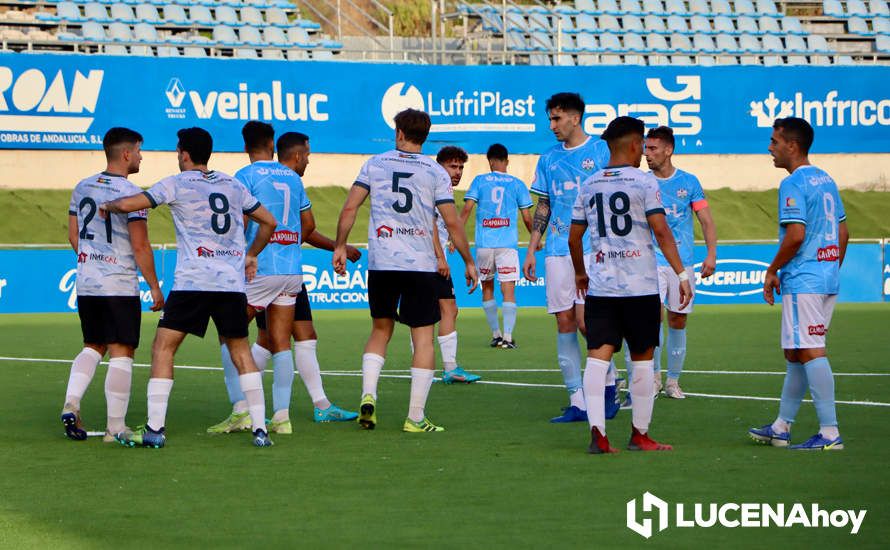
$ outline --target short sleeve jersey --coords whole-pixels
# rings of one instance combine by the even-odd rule
[[[694,264],[694,242],[693,213],[698,211],[708,206],[703,190],[699,181],[695,176],[677,168],[672,176],[664,179],[655,177],[659,187],[667,221],[677,245],[681,260],[684,266],[690,266]],[[658,265],[663,266],[669,265],[661,250],[656,244],[656,252]]]
[[[381,270],[435,272],[437,264],[432,239],[432,230],[437,205],[454,202],[450,178],[444,168],[428,157],[419,153],[404,152],[395,149],[388,152],[374,156],[363,165],[354,184],[367,189],[370,195],[370,216],[368,232],[369,270]]]
[[[303,273],[301,250],[302,239],[301,212],[311,208],[311,204],[307,196],[300,176],[288,167],[273,161],[258,161],[243,168],[235,174],[235,178],[245,186],[250,194],[257,198],[278,222],[269,243],[258,256],[258,265],[257,276],[275,275],[298,275]],[[249,221],[246,234],[246,242],[250,243],[255,239],[259,226],[256,222]]]
[[[245,279],[244,272],[245,241],[243,216],[256,210],[261,205],[238,180],[220,172],[191,170],[161,180],[145,192],[153,208],[166,203],[171,211],[174,223],[177,243],[177,260],[172,291],[205,291],[244,292]]]
[[[656,213],[664,213],[659,194],[658,184],[652,175],[630,166],[604,168],[583,182],[574,206],[572,223],[586,225],[593,254],[587,267],[589,278],[588,295],[606,297],[644,296],[658,293],[657,272],[655,253],[647,217]]]
[[[78,239],[78,256],[76,289],[79,296],[135,296],[139,294],[137,269],[129,236],[128,223],[137,220],[146,220],[147,214],[145,210],[124,214],[109,213],[104,220],[99,216],[98,205],[123,197],[139,194],[143,191],[123,177],[107,173],[101,173],[85,179],[78,183],[73,191],[69,207],[69,214],[77,217]]]
[[[515,248],[518,244],[517,210],[531,208],[532,202],[528,190],[522,181],[511,175],[498,172],[493,172],[475,177],[464,199],[477,202],[475,234],[475,243],[477,248]]]
[[[779,240],[784,239],[787,224],[805,224],[805,239],[795,256],[780,270],[781,293],[796,294],[800,293],[835,294],[839,292],[839,261],[840,257],[838,225],[846,220],[845,210],[835,182],[826,172],[814,166],[806,165],[798,168],[781,182],[779,190]]]

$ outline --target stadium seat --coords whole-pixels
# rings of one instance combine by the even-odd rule
[[[261,36],[258,28],[251,26],[244,26],[239,29],[238,34],[241,42],[247,44],[255,46],[262,46],[264,42]]]
[[[526,19],[521,12],[514,10],[510,10],[507,14],[506,19],[508,32],[517,30],[527,32],[529,29]]]
[[[734,12],[738,15],[753,15],[757,13],[751,0],[734,0],[733,4],[734,8]]]
[[[599,56],[595,54],[589,53],[586,53],[577,55],[577,66],[590,66],[599,64]]]
[[[247,6],[240,9],[240,22],[245,25],[264,26],[265,22],[259,9],[251,6]]]
[[[215,18],[216,23],[231,26],[238,26],[240,23],[238,19],[237,14],[232,6],[220,5],[215,8]]]
[[[693,34],[693,48],[698,51],[707,53],[716,51],[717,49],[711,36],[702,33]]]
[[[131,6],[121,3],[116,3],[111,5],[110,11],[112,19],[119,22],[131,24],[135,22],[136,18],[131,7]]]
[[[882,34],[890,34],[890,18],[873,18],[872,21],[872,26],[875,33]]]
[[[646,38],[647,45],[650,52],[667,53],[671,51],[664,36],[660,34],[649,34]]]
[[[606,32],[601,34],[599,37],[600,51],[607,51],[614,52],[621,51],[623,48],[617,35],[615,34]]]
[[[670,15],[667,19],[667,31],[674,33],[687,33],[689,30],[686,21],[686,19],[678,15]]]
[[[584,13],[578,15],[577,20],[577,26],[576,24],[578,30],[585,30],[592,31],[598,28],[596,20],[592,15]]]
[[[507,43],[507,49],[517,51],[525,51],[529,50],[524,33],[516,30],[512,30],[507,32],[505,39]]]
[[[648,49],[645,44],[641,35],[637,34],[625,34],[623,37],[624,48],[633,52],[642,53],[646,53]],[[633,64],[645,64],[635,60]],[[626,57],[625,61],[627,61]]]
[[[652,32],[658,32],[662,33],[666,32],[666,28],[665,23],[663,18],[657,15],[651,14],[647,14],[644,19],[644,26],[647,31]]]
[[[536,30],[550,31],[550,23],[545,11],[543,14],[541,11],[535,10],[529,12],[527,17],[529,29],[533,31]]]
[[[685,15],[688,13],[684,4],[683,0],[666,0],[665,5],[665,11],[670,14],[681,15]]]
[[[106,36],[105,31],[102,25],[96,22],[88,21],[83,24],[81,30],[83,39],[91,41],[102,41],[106,40]]]
[[[644,12],[648,14],[661,14],[665,13],[664,6],[661,0],[643,0],[642,7]]]
[[[537,66],[548,66],[552,64],[550,55],[541,53],[536,53],[529,56],[529,64]]]
[[[114,44],[109,44],[103,47],[103,52],[107,55],[114,55],[125,56],[129,53],[126,46],[122,45]]]
[[[262,32],[263,34],[263,41],[267,44],[276,45],[282,47],[289,45],[287,38],[285,35],[283,30],[277,27],[265,27]]]
[[[233,50],[234,58],[241,59],[258,59],[258,55],[256,49],[250,48],[236,48]]]
[[[191,46],[187,46],[183,48],[183,56],[193,58],[202,58],[207,57],[207,53],[204,47],[199,45],[195,45]]]
[[[486,11],[480,13],[483,29],[492,32],[501,33],[503,30],[503,22],[499,14]],[[308,59],[308,52],[301,52],[306,56],[300,59]],[[288,60],[294,60],[298,58],[291,59],[289,52],[288,55]]]
[[[824,0],[823,5],[823,13],[826,15],[835,17],[844,18],[846,14],[845,13],[842,5],[839,0]]]
[[[639,0],[620,0],[619,6],[621,11],[628,14],[641,15],[645,13],[641,5],[640,4]]]
[[[57,5],[57,17],[67,21],[78,21],[82,19],[80,11],[77,5],[73,2],[62,2]]]
[[[711,0],[711,13],[715,14],[724,15],[729,15],[734,14],[727,0]]]
[[[576,37],[577,48],[582,51],[589,52],[593,52],[598,51],[598,43],[594,34],[586,32],[580,32]]]
[[[85,19],[97,22],[109,22],[113,20],[108,14],[106,7],[96,2],[91,2],[84,5],[84,17]]]
[[[807,37],[808,47],[809,51],[814,52],[823,52],[828,53],[832,52],[828,45],[826,40],[824,36],[818,35],[810,35]]]
[[[779,21],[775,18],[764,15],[759,18],[758,22],[758,26],[759,30],[763,33],[772,33],[779,34],[781,31],[779,27]]]
[[[718,58],[718,65],[738,65],[739,63],[737,56],[722,56]]]
[[[757,55],[741,55],[740,58],[740,65],[761,65],[760,57]]]
[[[156,53],[157,57],[180,57],[180,53],[178,48],[174,46],[158,46],[156,49]]]
[[[710,5],[709,7],[707,0],[689,0],[689,13],[693,14],[708,15],[711,13]]]
[[[869,0],[869,13],[874,16],[879,16],[890,17],[890,7],[885,0]]]
[[[742,33],[757,34],[761,34],[757,23],[755,19],[751,17],[747,16],[741,16],[736,19],[737,32]]]
[[[155,56],[151,47],[152,46],[145,45],[134,45],[130,47],[130,55],[138,56],[151,57]]]
[[[293,44],[308,45],[314,45],[315,43],[309,36],[306,30],[300,27],[290,27],[286,32],[288,40]]]
[[[681,53],[694,53],[694,49],[690,40],[685,34],[675,33],[670,36],[670,42],[671,50]]]
[[[728,33],[733,34],[737,32],[732,19],[724,15],[719,15],[714,18],[714,31],[720,33]]]
[[[717,65],[717,59],[712,55],[697,55],[695,58],[695,63],[700,66],[708,67]]]
[[[739,51],[739,47],[735,37],[729,34],[724,34],[722,33],[717,35],[716,40],[716,49],[719,51],[729,53],[734,53]]]
[[[147,42],[159,42],[161,41],[158,35],[156,27],[147,23],[139,23],[134,26],[133,31],[134,38],[138,41]]]
[[[773,0],[756,0],[756,11],[761,14],[774,15],[779,15],[775,4]]]
[[[289,61],[297,61],[310,59],[307,51],[300,49],[291,49],[286,52],[286,56]]]
[[[575,66],[575,62],[574,57],[570,54],[566,53],[562,53],[554,56],[554,65],[561,66]]]
[[[552,33],[541,30],[531,32],[529,40],[529,45],[531,49],[549,51],[556,49],[552,39]]]
[[[133,35],[129,26],[121,22],[114,22],[109,25],[107,31],[107,37],[112,40],[127,42],[133,41]]]
[[[317,60],[334,60],[333,52],[329,50],[312,50],[312,59]]]
[[[233,45],[238,44],[238,39],[233,28],[225,25],[218,25],[213,28],[212,37],[215,42],[226,45]]]
[[[184,8],[182,6],[175,4],[166,4],[163,8],[164,19],[166,22],[180,24],[185,24],[189,21]]]
[[[809,63],[806,56],[800,55],[789,55],[786,59],[786,65],[808,65]]]
[[[770,35],[765,35],[762,39],[762,50],[769,52],[785,52],[785,47],[780,38],[776,35]]]
[[[214,23],[214,19],[208,7],[201,5],[194,5],[189,7],[189,12],[190,20],[196,23],[211,25]]]
[[[284,53],[279,49],[263,49],[261,52],[261,58],[263,59],[284,60]]]
[[[713,32],[710,20],[706,17],[702,15],[693,15],[690,19],[690,24],[691,30],[695,33],[704,33],[709,34]]]
[[[868,10],[865,4],[862,0],[846,0],[846,14],[852,16],[858,15],[863,16],[868,16]]]
[[[851,55],[838,55],[835,60],[835,65],[854,65],[855,63]]]
[[[783,65],[783,61],[781,56],[775,55],[765,55],[763,58],[763,66],[778,66]]]
[[[617,15],[621,13],[621,11],[618,6],[616,0],[597,0],[597,6],[598,10],[602,13],[613,15]]]
[[[746,33],[743,33],[739,38],[739,46],[742,51],[749,52],[759,52],[761,49],[760,41],[757,37]]]
[[[588,13],[594,13],[598,12],[598,10],[594,0],[575,0],[574,4],[576,9],[583,12]]]
[[[851,34],[855,34],[863,36],[870,36],[874,34],[869,28],[866,20],[856,16],[846,19],[847,28],[847,32]]]
[[[270,25],[289,26],[288,18],[285,12],[280,8],[276,7],[272,7],[265,10],[266,23]]]
[[[622,28],[625,33],[632,32],[643,33],[645,29],[642,20],[638,16],[634,15],[626,15],[622,17]]]
[[[651,66],[661,66],[669,64],[669,57],[665,55],[650,55],[648,58],[648,64]]]
[[[890,52],[890,35],[878,35],[875,40],[875,49],[880,52]]]
[[[573,33],[577,32],[574,21],[571,14],[563,12],[559,14],[558,22],[561,27],[562,33]],[[556,29],[556,23],[554,23],[554,32]]]
[[[784,33],[791,34],[803,35],[807,34],[805,30],[802,27],[800,20],[796,17],[786,16],[781,19],[781,26]]]
[[[621,30],[621,26],[618,20],[614,15],[609,14],[605,14],[598,17],[598,28],[602,30],[620,32]]]
[[[803,53],[807,51],[807,47],[805,42],[802,36],[798,35],[785,35],[785,45],[787,51],[792,52]]]
[[[696,64],[693,58],[687,55],[672,55],[670,58],[671,65],[680,66],[691,66]]]
[[[156,6],[149,4],[144,3],[136,5],[135,16],[137,20],[154,23],[159,22],[160,18]]]

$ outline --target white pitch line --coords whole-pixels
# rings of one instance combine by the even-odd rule
[[[700,393],[684,392],[689,396],[718,399],[745,400],[779,402],[780,398],[770,397]],[[494,381],[480,380],[474,384],[487,385],[495,385],[515,387],[552,388],[564,388],[563,384],[549,384]],[[36,363],[71,363],[66,359],[47,359],[12,357],[0,356],[0,361],[14,361]],[[890,407],[890,403],[881,402],[836,400],[836,404],[877,407]],[[195,366],[189,365],[176,365],[175,368],[184,370],[221,371],[222,367]],[[361,376],[361,371],[322,371],[322,374],[332,376]],[[402,374],[381,374],[381,378],[410,379],[410,375]],[[133,364],[138,367],[149,367],[149,364]],[[750,373],[739,371],[740,374],[761,374],[759,373]],[[705,373],[710,373],[713,371],[698,371]],[[513,372],[525,372],[514,369]],[[533,372],[540,372],[539,368]],[[803,400],[808,403],[812,400]],[[852,372],[846,375],[854,375]]]

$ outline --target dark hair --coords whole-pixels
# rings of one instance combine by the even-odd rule
[[[276,147],[279,157],[289,157],[293,148],[300,146],[304,146],[308,143],[309,139],[308,135],[298,132],[286,132],[279,137],[276,144]]]
[[[659,126],[649,130],[645,137],[649,138],[658,139],[670,144],[673,149],[675,145],[674,131],[669,127],[665,126]]]
[[[814,140],[814,131],[811,125],[805,119],[794,117],[776,119],[773,125],[773,129],[781,129],[784,138],[790,141],[796,142],[804,155],[808,154]]]
[[[620,116],[611,121],[600,137],[611,145],[614,142],[628,135],[639,135],[641,138],[645,132],[645,126],[642,120],[633,117],[625,116]]]
[[[552,95],[546,102],[546,111],[550,111],[556,108],[558,108],[564,111],[575,111],[582,115],[585,113],[585,104],[583,98],[577,93],[567,92],[563,92]]]
[[[486,155],[487,159],[508,160],[508,152],[507,148],[503,145],[499,143],[495,143],[490,146],[487,151]]]
[[[270,124],[255,120],[250,120],[242,128],[241,132],[244,142],[246,151],[258,151],[267,147],[270,142],[274,141],[274,129]]]
[[[212,152],[213,142],[211,134],[202,128],[196,127],[180,129],[177,133],[178,140],[177,149],[188,152],[193,163],[197,165],[204,165],[208,162]]]
[[[453,160],[457,160],[464,163],[468,162],[468,156],[464,149],[456,146],[444,146],[439,151],[436,158],[437,163],[442,164]]]
[[[103,138],[103,148],[107,159],[117,154],[115,150],[120,145],[135,145],[144,141],[142,135],[135,131],[124,127],[111,127],[105,134]]]
[[[431,121],[429,116],[426,112],[409,108],[398,113],[394,118],[395,125],[397,130],[401,130],[404,134],[406,139],[411,142],[416,144],[421,145],[425,142],[430,130],[431,125]]]

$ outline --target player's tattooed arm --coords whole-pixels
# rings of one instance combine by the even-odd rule
[[[526,279],[533,282],[537,280],[535,252],[540,249],[541,239],[547,228],[551,214],[551,209],[549,197],[541,196],[538,200],[532,221],[532,226],[528,248],[523,266],[523,274]]]
[[[545,233],[548,225],[551,214],[551,210],[549,197],[542,197],[539,198],[534,214],[532,224],[532,229],[533,233],[538,233],[539,238]]]

